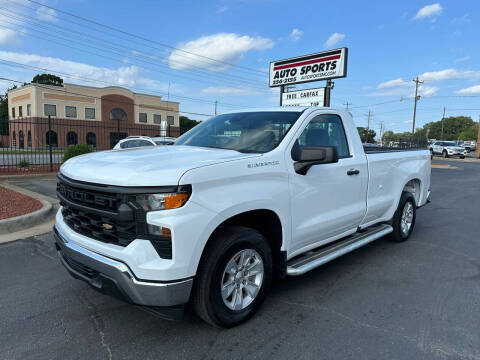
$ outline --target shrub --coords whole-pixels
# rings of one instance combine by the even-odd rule
[[[86,144],[77,144],[75,145],[70,145],[65,151],[62,161],[65,162],[69,159],[76,156],[86,154],[92,152],[92,149]]]
[[[30,163],[27,159],[23,159],[18,162],[17,166],[21,168],[25,168],[29,167]]]

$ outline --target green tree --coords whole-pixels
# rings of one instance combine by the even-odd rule
[[[425,124],[423,128],[425,129],[429,129],[429,138],[433,139],[446,140],[457,140],[461,132],[467,130],[474,125],[474,123],[471,117],[461,116],[453,116],[444,118],[443,123],[443,138],[442,135],[442,120]]]
[[[49,74],[43,73],[45,74],[40,74],[36,75],[32,80],[32,84],[33,83],[56,86],[63,86],[63,79],[55,75]]]
[[[9,129],[8,125],[9,119],[8,98],[8,91],[18,88],[15,84],[11,88],[7,89],[4,95],[0,95],[0,135],[8,135],[9,133]]]
[[[181,116],[179,117],[180,123],[180,134],[182,134],[186,132],[200,123],[200,121],[197,121],[189,118],[185,116]]]
[[[458,140],[477,140],[478,137],[479,125],[478,123],[475,123],[467,129],[460,132],[459,137],[458,135]]]
[[[367,128],[361,127],[357,127],[358,132],[360,136],[362,142],[364,143],[368,142],[369,143],[375,143],[376,132],[370,128],[367,132]]]

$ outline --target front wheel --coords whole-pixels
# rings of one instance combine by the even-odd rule
[[[273,270],[271,250],[265,238],[257,231],[249,228],[238,226],[233,226],[221,230],[215,235],[202,257],[194,287],[193,302],[197,315],[214,326],[225,327],[233,327],[247,320],[258,310],[266,295],[271,283]]]
[[[407,192],[403,192],[398,206],[396,211],[392,220],[393,231],[391,234],[391,239],[396,242],[402,242],[407,240],[410,236],[413,230],[415,224],[416,216],[416,205],[414,197],[411,193]]]
[[[448,154],[446,150],[444,150],[442,154],[443,154],[443,158],[447,158],[448,156]]]

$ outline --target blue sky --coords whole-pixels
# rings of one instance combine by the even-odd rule
[[[366,112],[373,111],[371,127],[378,131],[382,121],[387,130],[410,131],[413,108],[414,77],[418,75],[425,82],[421,87],[417,115],[418,128],[428,121],[440,120],[445,105],[447,115],[468,115],[477,120],[480,113],[480,45],[480,2],[474,1],[341,1],[335,2],[305,1],[301,2],[260,0],[176,1],[144,1],[42,0],[44,7],[28,0],[0,0],[0,76],[22,81],[30,80],[41,68],[56,72],[68,82],[97,86],[122,85],[138,92],[150,92],[166,97],[170,89],[170,100],[179,101],[181,111],[208,115],[214,112],[214,101],[218,100],[218,111],[223,112],[245,107],[278,106],[278,89],[268,89],[268,66],[270,61],[346,46],[349,50],[347,78],[336,80],[332,96],[332,106],[344,108],[349,102],[357,125],[366,126]],[[122,30],[130,34],[120,33],[67,14],[62,11]],[[296,88],[310,88],[323,86],[323,82],[300,85]],[[11,84],[0,80],[0,91]],[[190,118],[203,119],[207,116],[190,114]]]

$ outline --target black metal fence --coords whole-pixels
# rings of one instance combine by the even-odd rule
[[[56,171],[61,164],[65,150],[68,146],[76,144],[87,144],[95,151],[101,151],[111,149],[120,140],[128,136],[141,135],[153,137],[178,137],[180,133],[179,128],[170,125],[134,124],[121,121],[110,121],[108,122],[50,118],[26,118],[0,122],[2,126],[0,133],[0,175],[28,172],[41,172]]]

